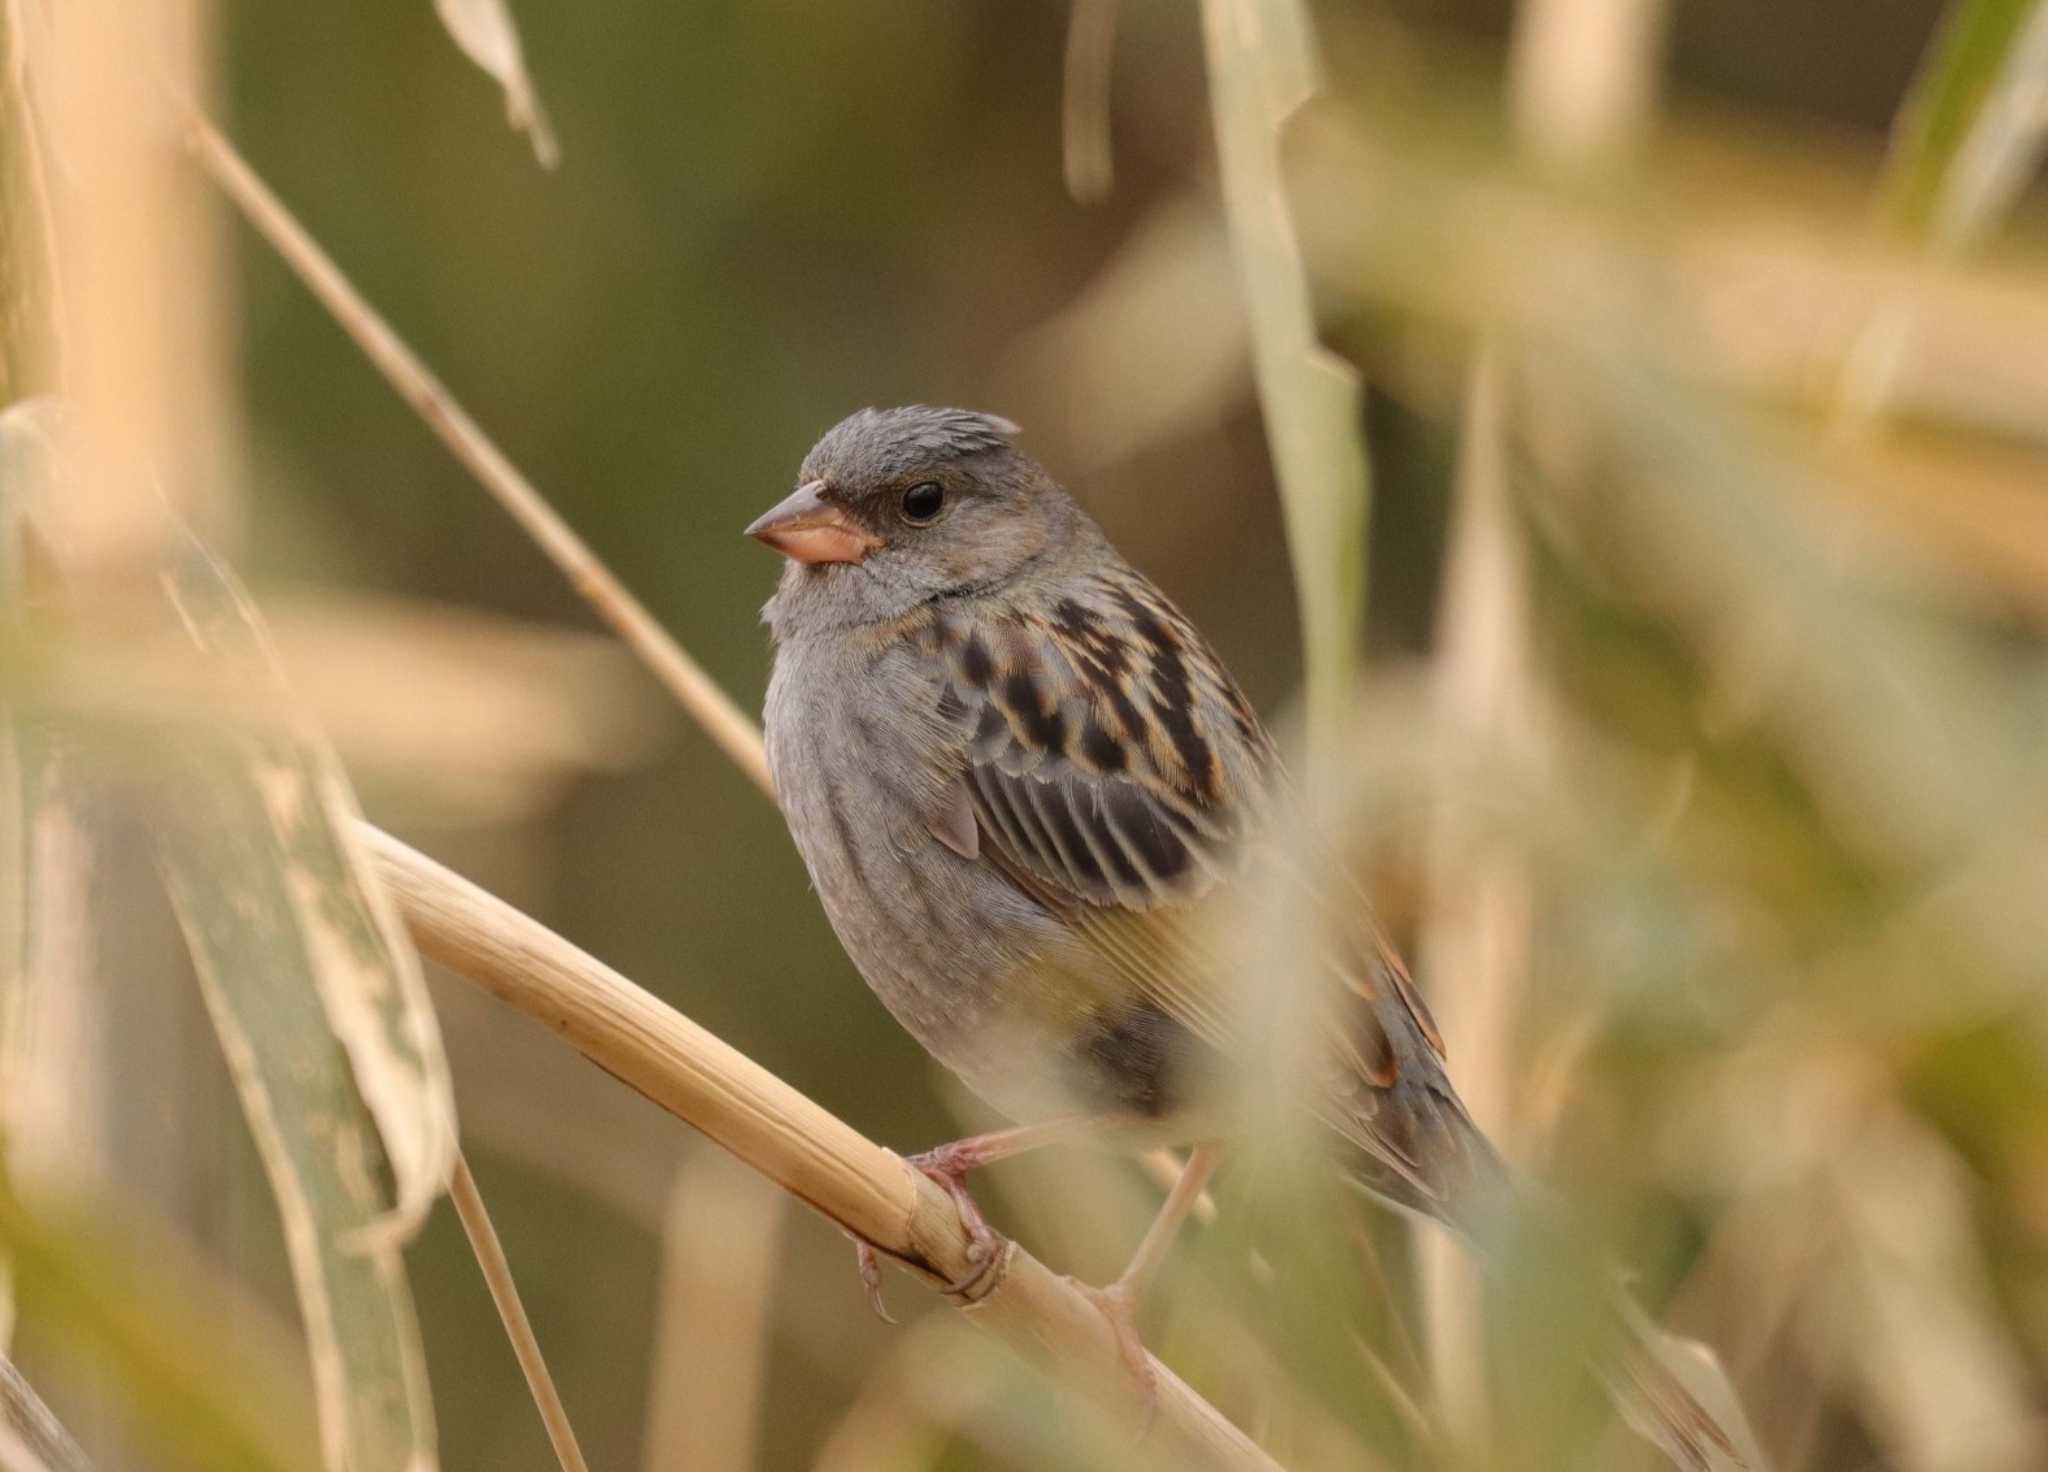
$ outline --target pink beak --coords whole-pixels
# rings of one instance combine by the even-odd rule
[[[799,486],[797,490],[747,527],[745,533],[795,561],[806,564],[857,563],[882,544],[881,540],[854,522],[845,511],[823,499],[824,481],[812,481]]]

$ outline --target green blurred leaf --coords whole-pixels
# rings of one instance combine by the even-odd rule
[[[4,1183],[0,1183],[0,1242],[20,1267],[23,1305],[66,1367],[109,1388],[153,1450],[177,1463],[223,1472],[309,1472],[311,1460],[287,1449],[277,1411],[292,1401],[281,1366],[236,1352],[205,1285],[177,1268],[168,1243],[140,1240],[118,1243],[106,1236],[104,1220],[64,1217],[29,1210]]]
[[[1882,196],[1883,211],[1894,224],[1911,235],[1953,242],[1983,228],[2003,209],[2037,160],[2045,125],[2038,92],[2048,67],[2048,9],[2036,0],[1956,0],[1897,117],[1893,158]]]

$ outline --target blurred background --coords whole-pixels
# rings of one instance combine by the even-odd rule
[[[1634,39],[1602,40],[1598,4],[1542,43],[1536,5],[1372,0],[1310,7],[1330,84],[1285,149],[1326,342],[1361,368],[1372,494],[1365,665],[1343,822],[1453,1041],[1452,1072],[1508,1149],[1588,1206],[1660,1318],[1716,1348],[1779,1466],[1860,1470],[2048,1467],[2048,1105],[2042,736],[2048,733],[2048,260],[2032,173],[2042,62],[2010,190],[1958,225],[1912,160],[1900,111],[1939,48],[1935,0],[1629,5]],[[222,0],[212,21],[217,122],[346,272],[615,571],[744,708],[758,710],[770,656],[758,614],[779,569],[738,530],[786,491],[810,442],[861,405],[954,404],[997,411],[1214,641],[1262,711],[1291,732],[1303,669],[1290,565],[1219,187],[1200,16],[1182,3],[1082,0],[1115,28],[1105,116],[1072,90],[1067,6],[995,0],[513,7],[562,156],[549,172],[419,0],[311,7]],[[986,1124],[874,1002],[827,930],[777,813],[619,647],[265,246],[221,206],[237,449],[185,510],[242,574],[373,819],[575,940],[871,1136],[907,1153]],[[593,1467],[1020,1467],[1070,1464],[1014,1429],[1035,1396],[960,1344],[934,1297],[891,1275],[898,1331],[867,1313],[846,1242],[524,1020],[436,974],[464,1141]],[[92,1113],[111,1177],[248,1297],[234,1332],[288,1345],[295,1303],[273,1206],[147,861],[103,849],[104,969],[121,977],[92,1046],[119,1087]],[[1419,1405],[1391,1453],[1369,1374],[1296,1375],[1313,1415],[1246,1388],[1198,1308],[1171,1310],[1156,1346],[1302,1465],[1570,1465],[1513,1438],[1515,1332],[1472,1330],[1471,1284],[1381,1221],[1379,1316],[1335,1352],[1387,1359]],[[458,1226],[443,1206],[407,1253],[447,1468],[545,1468],[553,1459]],[[1052,1159],[979,1192],[1053,1266],[1100,1280],[1135,1240],[1137,1173]],[[1573,97],[1610,95],[1596,61],[1616,44],[1633,72],[1610,119],[1575,133]],[[1107,1174],[1117,1210],[1063,1206],[1075,1180]]]

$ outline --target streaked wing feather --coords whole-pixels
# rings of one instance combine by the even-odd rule
[[[1231,1046],[1227,1007],[1191,913],[1241,863],[1240,838],[1260,826],[1260,809],[1280,775],[1272,742],[1217,657],[1166,599],[1135,573],[1121,568],[1085,581],[1042,612],[933,611],[929,631],[944,670],[940,706],[960,731],[956,794],[933,832],[962,852],[958,810],[964,804],[980,830],[975,850],[1033,900],[1062,919],[1131,989],[1222,1049]],[[1395,1196],[1432,1208],[1445,1196],[1415,1137],[1416,1089],[1433,1086],[1441,1040],[1423,1003],[1360,897],[1333,920],[1346,950],[1331,963],[1353,996],[1332,1029],[1340,1051],[1328,1122],[1378,1163],[1371,1173]]]

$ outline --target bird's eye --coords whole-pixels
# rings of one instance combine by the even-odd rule
[[[904,491],[901,500],[901,513],[905,520],[913,524],[927,524],[935,520],[944,507],[945,495],[944,487],[937,481],[924,481],[911,486]]]

